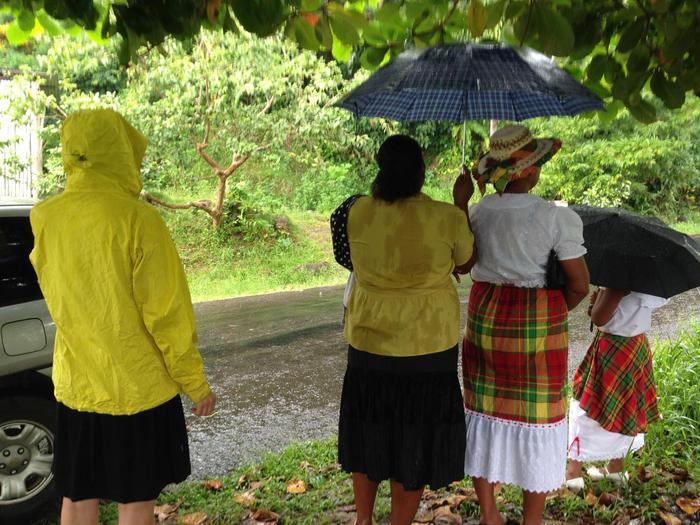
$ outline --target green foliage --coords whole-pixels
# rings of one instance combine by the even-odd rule
[[[646,454],[659,463],[670,460],[690,462],[695,477],[700,476],[700,467],[692,462],[700,456],[700,326],[696,326],[676,341],[667,341],[656,345],[654,351],[654,373],[657,386],[659,409],[663,416],[662,420],[650,427],[646,442]]]
[[[700,148],[694,137],[700,126],[700,100],[692,96],[682,114],[660,110],[661,118],[653,124],[643,127],[637,126],[629,116],[623,115],[609,124],[601,124],[595,119],[583,118],[538,120],[533,129],[537,134],[562,138],[563,149],[544,167],[536,192],[548,199],[559,199],[574,203],[602,206],[621,206],[641,212],[674,217],[688,209],[697,208],[700,197]]]
[[[241,25],[248,32],[264,37],[281,33],[305,49],[329,53],[338,61],[373,70],[405,48],[442,43],[496,39],[533,47],[547,54],[575,60],[586,59],[585,77],[593,89],[624,104],[635,118],[647,124],[656,120],[656,106],[642,94],[650,92],[669,109],[682,107],[688,92],[700,93],[700,3],[654,0],[624,3],[607,0],[528,1],[524,0],[408,0],[402,1],[280,0],[186,0],[165,4],[143,0],[128,2],[105,0],[37,0],[31,3],[18,0],[0,0],[0,7],[7,7],[14,18],[2,27],[9,42],[17,46],[27,42],[34,32],[44,30],[53,36],[65,33],[74,34],[82,28],[92,39],[102,42],[118,33],[118,48],[114,47],[122,64],[137,62],[139,49],[162,45],[169,34],[187,42],[204,27],[238,33]],[[600,74],[603,61],[605,74]]]
[[[51,41],[47,39],[42,40],[51,43],[45,54],[38,54],[40,67],[50,77],[60,79],[65,84],[70,83],[71,89],[86,93],[95,93],[118,92],[125,88],[127,79],[127,71],[120,67],[115,53],[116,45],[112,41],[104,46],[93,44],[84,34],[74,38],[58,38]]]

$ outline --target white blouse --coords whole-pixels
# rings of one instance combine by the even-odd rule
[[[574,211],[530,194],[505,194],[488,196],[470,208],[470,219],[477,246],[477,261],[471,272],[472,280],[500,284],[507,284],[519,287],[544,287],[546,280],[546,266],[550,251],[554,249],[559,260],[575,259],[584,255],[587,251],[583,245],[583,227],[581,219]]]
[[[632,292],[622,298],[611,318],[605,325],[599,327],[600,330],[607,333],[620,336],[631,337],[647,332],[651,326],[651,315],[653,310],[666,304],[668,300],[660,297],[636,292]]]

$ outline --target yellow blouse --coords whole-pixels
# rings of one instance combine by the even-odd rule
[[[451,277],[454,268],[467,262],[471,258],[474,241],[465,213],[454,205],[432,200],[423,193],[391,204],[371,197],[360,197],[350,209],[348,220],[348,234],[355,279],[346,314],[345,337],[354,348],[376,354],[401,357],[429,354],[449,349],[456,345],[460,336],[460,309],[458,295]]]

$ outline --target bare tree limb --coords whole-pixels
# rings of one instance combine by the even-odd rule
[[[273,105],[275,100],[275,96],[273,95],[267,100],[266,104],[257,115],[257,116],[261,116],[269,112],[269,111]]]
[[[167,202],[145,191],[141,191],[141,196],[146,202],[166,208],[171,209],[186,209],[195,208],[204,211],[210,215],[212,215],[213,205],[210,200],[205,200],[191,201],[187,203],[179,204]]]
[[[203,143],[196,143],[196,149],[198,153],[210,166],[214,170],[218,176],[224,171],[220,164],[209,155],[205,150],[207,144]]]
[[[245,155],[241,155],[237,153],[233,154],[231,162],[227,168],[222,171],[222,175],[226,178],[230,176],[246,162],[252,155],[254,153],[268,149],[271,146],[268,144],[259,146],[250,153]]]

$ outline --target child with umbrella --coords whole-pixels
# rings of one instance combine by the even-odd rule
[[[653,376],[651,350],[645,333],[651,327],[651,311],[666,304],[667,300],[657,296],[613,288],[604,288],[592,294],[589,311],[592,322],[599,328],[590,348],[575,373],[573,387],[574,392],[569,411],[569,461],[567,471],[567,487],[577,491],[583,488],[582,468],[584,461],[609,460],[607,468],[601,469],[592,466],[587,473],[595,480],[607,478],[619,483],[628,480],[624,469],[624,458],[644,445],[644,433],[648,425],[660,419]]]
[[[700,246],[691,238],[670,228],[657,219],[617,209],[573,206],[573,210],[582,218],[591,282],[602,287],[591,296],[589,314],[598,331],[586,355],[574,375],[573,396],[569,411],[569,461],[567,471],[567,486],[575,491],[583,488],[582,468],[584,461],[608,460],[607,469],[592,468],[587,471],[593,480],[607,478],[617,482],[626,481],[627,475],[624,471],[624,457],[642,447],[647,426],[661,418],[657,405],[650,347],[645,333],[650,329],[652,311],[666,304],[668,298],[700,285]]]

